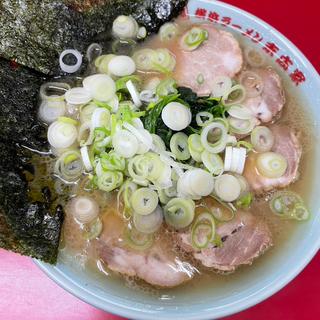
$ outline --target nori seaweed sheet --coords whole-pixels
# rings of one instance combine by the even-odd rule
[[[63,49],[72,48],[84,53],[88,45],[100,34],[109,29],[114,19],[120,14],[131,15],[135,17],[140,25],[144,25],[149,33],[157,31],[162,24],[177,16],[186,4],[188,0],[138,0],[134,1],[122,0],[59,0],[55,1],[47,0],[0,0],[0,56],[17,62],[46,74],[57,74],[59,71],[58,58]]]
[[[0,185],[0,247],[37,258],[54,264],[57,258],[61,226],[63,221],[63,212],[61,206],[53,206],[50,197],[51,192],[49,187],[43,187],[43,194],[37,197],[42,201],[33,201],[30,195],[30,190],[27,179],[27,175],[32,177],[34,173],[34,168],[31,162],[31,158],[40,157],[38,153],[47,151],[48,147],[45,137],[46,130],[37,119],[37,99],[40,85],[44,79],[39,73],[23,67],[13,68],[8,61],[0,58]],[[46,182],[50,185],[50,180]]]

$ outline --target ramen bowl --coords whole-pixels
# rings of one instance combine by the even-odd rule
[[[55,267],[38,261],[35,262],[47,275],[63,288],[82,300],[102,310],[126,317],[137,319],[213,319],[233,314],[252,306],[262,301],[278,291],[294,278],[305,267],[320,248],[320,200],[318,193],[320,186],[320,170],[315,170],[315,165],[320,162],[320,146],[315,144],[314,153],[314,161],[307,167],[312,173],[312,178],[309,182],[308,194],[311,217],[307,222],[299,223],[294,232],[281,246],[281,250],[276,250],[262,259],[263,263],[255,262],[253,267],[249,267],[238,275],[232,276],[221,283],[203,287],[190,285],[176,289],[153,292],[138,290],[126,285],[121,279],[100,276],[79,270],[61,258]],[[272,27],[256,17],[231,5],[216,1],[191,0],[183,13],[184,19],[191,19],[195,22],[206,22],[233,32],[238,39],[243,38],[259,51],[264,51],[278,66],[283,79],[304,99],[304,105],[309,108],[313,120],[315,139],[320,135],[320,116],[318,109],[320,102],[320,77],[309,61],[305,57],[292,43]],[[282,56],[289,56],[292,64],[285,66],[282,62]]]

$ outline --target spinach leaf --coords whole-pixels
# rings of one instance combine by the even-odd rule
[[[221,117],[225,116],[226,110],[225,108],[218,99],[209,97],[198,97],[196,93],[192,91],[192,89],[184,87],[179,87],[178,92],[180,95],[180,99],[184,101],[190,106],[192,114],[192,120],[190,126],[194,128],[198,127],[197,126],[196,121],[196,114],[200,112],[205,111],[210,112],[215,117]]]
[[[147,130],[151,133],[155,133],[159,135],[164,141],[168,146],[170,141],[170,140],[173,133],[172,130],[167,127],[163,122],[161,117],[161,113],[164,107],[169,103],[173,101],[177,101],[179,97],[179,94],[173,94],[162,98],[160,101],[150,108],[143,120],[145,129]]]

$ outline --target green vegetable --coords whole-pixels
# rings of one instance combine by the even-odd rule
[[[164,208],[164,215],[166,223],[176,229],[182,229],[188,226],[193,222],[194,216],[195,204],[193,200],[190,199],[174,198],[168,202]]]
[[[291,191],[278,191],[272,198],[270,202],[270,207],[273,212],[277,215],[283,218],[288,219],[294,219],[300,221],[309,219],[310,214],[303,201],[301,197],[295,193]]]
[[[204,223],[195,223],[192,228],[191,237],[192,246],[197,249],[202,249],[207,247],[211,238],[213,233],[211,225]]]
[[[90,224],[86,225],[83,233],[83,237],[88,240],[91,240],[97,238],[101,234],[103,227],[103,225],[101,219],[97,218],[92,222]]]
[[[156,94],[160,97],[169,96],[167,95],[173,94],[177,94],[178,92],[176,88],[177,88],[177,84],[175,80],[171,78],[166,78],[168,79],[163,80],[157,85],[156,90]]]
[[[103,153],[99,156],[102,168],[107,171],[109,170],[112,171],[124,171],[125,169],[126,163],[124,158],[119,155],[114,151],[112,151],[108,153]]]
[[[147,112],[144,118],[143,119],[144,124],[144,128],[150,132],[150,133],[154,133],[160,136],[167,146],[169,146],[169,144],[171,137],[173,133],[163,122],[161,116],[162,109],[169,103],[173,101],[177,101],[179,97],[179,94],[173,94],[162,98],[158,103],[154,104],[152,104],[152,106]]]
[[[197,128],[198,126],[196,119],[197,114],[200,112],[207,112],[213,116],[213,118],[224,118],[226,113],[226,108],[220,103],[219,99],[208,97],[198,97],[196,93],[189,88],[183,87],[178,87],[179,98],[189,105],[192,112],[192,120],[189,128]]]
[[[208,31],[199,27],[192,27],[190,30],[185,33],[181,39],[181,45],[184,50],[188,51],[192,51],[198,48],[204,41],[208,39]]]
[[[135,229],[136,228],[130,228],[132,229],[127,228],[124,234],[124,239],[126,244],[131,248],[137,250],[141,250],[141,251],[145,250],[149,248],[153,245],[154,239],[154,238],[153,234],[148,234],[142,233]]]
[[[250,192],[247,193],[239,198],[236,202],[236,207],[238,208],[245,209],[249,208],[253,200],[253,194]]]
[[[97,176],[97,185],[100,190],[104,191],[109,192],[121,186],[123,182],[123,175],[121,172],[117,171],[102,171],[101,175]]]
[[[158,196],[156,192],[155,191],[148,188],[140,188],[133,192],[132,196],[131,197],[131,201],[132,209],[137,213],[143,215],[147,215],[153,212],[156,208],[158,204]]]
[[[141,82],[141,78],[139,76],[135,75],[130,75],[121,78],[117,80],[116,81],[116,91],[120,91],[123,90],[127,91],[126,83],[130,80],[136,85],[139,85]]]
[[[137,185],[130,180],[128,178],[123,184],[119,190],[117,196],[118,206],[119,208],[120,198],[121,196],[122,198],[124,207],[123,214],[125,218],[130,218],[130,217],[132,214],[131,201],[130,203],[131,197],[133,192],[137,190]]]
[[[204,150],[201,154],[201,159],[204,165],[208,171],[214,175],[219,175],[223,172],[224,168],[224,164],[223,161],[219,155],[211,153],[206,150]]]
[[[170,141],[170,146],[171,152],[175,155],[177,159],[182,161],[187,160],[190,158],[190,153],[188,149],[188,136],[182,132],[178,132],[173,135]]]

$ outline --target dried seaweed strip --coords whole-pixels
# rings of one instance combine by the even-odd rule
[[[73,48],[83,52],[98,34],[102,33],[109,29],[114,18],[120,14],[132,14],[140,24],[145,26],[149,32],[155,32],[165,22],[178,15],[186,3],[186,0],[141,0],[136,1],[118,0],[114,1],[108,0],[67,0],[63,1],[37,0],[1,0],[0,7],[0,55],[8,59],[14,59],[19,63],[47,74],[55,74],[59,71],[58,64],[58,56],[65,48]]]
[[[63,213],[61,207],[54,205],[43,195],[37,196],[42,201],[33,201],[29,192],[29,186],[25,175],[33,176],[34,170],[31,160],[32,157],[41,157],[28,149],[44,151],[48,148],[45,136],[45,128],[37,121],[37,98],[40,85],[43,80],[38,73],[22,67],[11,68],[8,61],[0,59],[0,182],[0,247],[16,252],[38,258],[51,263],[55,263],[57,257],[61,227],[63,220]]]

